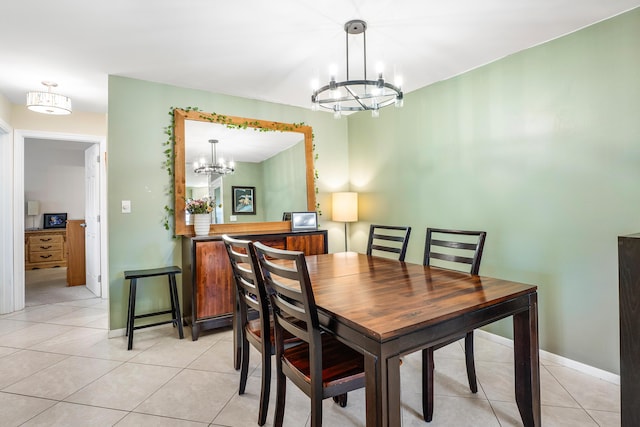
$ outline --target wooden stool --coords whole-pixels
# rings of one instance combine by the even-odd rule
[[[133,336],[133,330],[170,323],[178,326],[179,338],[183,339],[183,330],[176,284],[175,274],[181,273],[180,267],[175,266],[152,269],[125,271],[124,273],[125,279],[130,279],[130,289],[126,333],[128,336],[128,350],[132,350]],[[171,309],[167,310],[139,315],[135,315],[135,304],[137,283],[137,279],[151,277],[160,276],[164,274],[168,276],[171,305]],[[139,326],[134,326],[135,319],[161,315],[164,314],[172,314],[172,319],[151,324],[147,324]]]

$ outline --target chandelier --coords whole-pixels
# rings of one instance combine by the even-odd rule
[[[311,97],[312,108],[315,112],[321,108],[333,111],[335,118],[340,118],[343,111],[348,112],[371,110],[373,117],[378,117],[379,109],[391,105],[401,107],[403,103],[403,95],[400,85],[396,86],[384,80],[383,73],[379,70],[377,80],[367,80],[366,59],[366,22],[362,20],[350,20],[344,26],[346,37],[346,81],[337,82],[335,75],[331,76],[328,84],[320,88],[315,88]],[[362,34],[364,43],[363,56],[364,80],[349,80],[349,34],[355,35]]]
[[[206,175],[210,176],[215,175],[225,175],[233,173],[235,170],[233,162],[230,162],[228,166],[222,158],[218,162],[216,146],[219,141],[215,139],[211,139],[208,141],[211,145],[211,163],[206,163],[204,159],[199,162],[194,162],[194,173]]]
[[[52,87],[57,87],[57,83],[48,81],[44,81],[41,83],[49,89],[46,91],[32,91],[27,93],[26,107],[30,110],[41,113],[57,115],[66,115],[71,114],[72,110],[71,102],[71,98],[51,92]]]

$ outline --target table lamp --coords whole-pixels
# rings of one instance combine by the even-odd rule
[[[358,194],[355,192],[338,192],[332,194],[332,221],[344,222],[345,242],[345,253],[347,250],[347,222],[354,222],[358,221]]]
[[[33,201],[27,201],[27,215],[31,217],[37,216],[39,213],[39,201],[35,201],[31,200]],[[35,224],[35,220],[33,217],[31,221],[32,225],[31,229],[36,229]]]

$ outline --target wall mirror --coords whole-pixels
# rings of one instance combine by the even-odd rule
[[[207,196],[215,197],[218,208],[212,218],[211,233],[256,232],[290,230],[290,223],[281,221],[283,212],[300,210],[315,211],[316,202],[314,181],[312,127],[303,125],[266,121],[197,111],[176,109],[174,115],[175,156],[174,173],[174,213],[176,235],[194,235],[193,226],[184,209],[186,199]],[[255,187],[256,207],[249,215],[233,215],[231,187]],[[234,162],[234,173],[226,175],[194,173],[194,162],[212,162],[212,144],[209,140],[215,140],[215,156],[217,161]]]

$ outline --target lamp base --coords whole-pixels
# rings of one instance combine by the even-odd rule
[[[347,222],[344,223],[344,227],[345,245],[345,252],[349,251],[348,250],[347,243]]]

